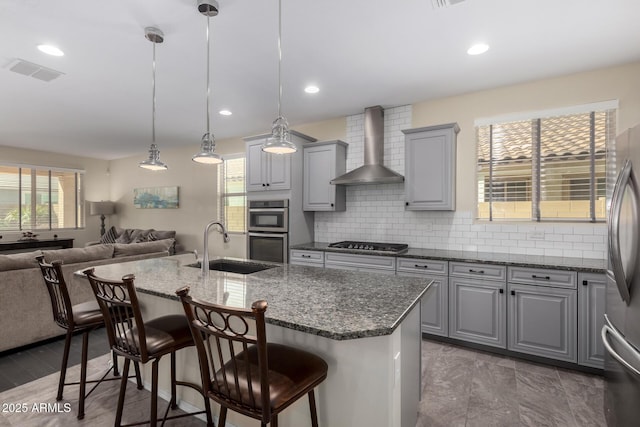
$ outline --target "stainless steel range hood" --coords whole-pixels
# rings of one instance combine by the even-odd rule
[[[403,176],[387,168],[383,164],[384,150],[384,112],[381,106],[374,106],[365,109],[364,132],[364,165],[338,177],[329,182],[332,184],[343,185],[378,184],[387,183],[397,183],[404,182]]]

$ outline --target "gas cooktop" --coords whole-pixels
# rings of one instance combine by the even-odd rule
[[[386,252],[396,254],[401,254],[408,251],[408,244],[381,243],[373,242],[345,241],[338,242],[329,244],[328,247],[336,249],[359,250],[370,252]]]

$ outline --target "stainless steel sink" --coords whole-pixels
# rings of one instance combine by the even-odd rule
[[[247,261],[223,260],[219,259],[209,261],[209,270],[214,270],[239,274],[250,274],[276,267],[276,265],[270,265]],[[201,268],[201,261],[191,264],[187,264],[188,267]]]

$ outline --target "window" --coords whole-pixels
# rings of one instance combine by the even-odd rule
[[[615,106],[611,103],[601,103],[574,109],[583,111],[565,112],[561,111],[540,113],[534,118],[488,121],[476,125],[477,153],[477,181],[478,189],[477,218],[485,220],[582,221],[604,221],[606,212],[605,197],[606,178],[605,173],[606,149],[613,142],[615,133]]]
[[[228,232],[244,233],[246,230],[246,198],[245,175],[245,154],[239,154],[224,157],[224,162],[219,169],[220,174],[219,179],[220,186],[219,190],[221,215]]]
[[[84,172],[79,170],[59,169],[53,169],[36,166],[18,165],[0,165],[0,231],[43,230],[79,228],[84,228]]]

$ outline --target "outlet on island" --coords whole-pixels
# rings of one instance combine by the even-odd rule
[[[53,238],[56,239],[58,238],[58,235],[56,234],[54,234]]]

